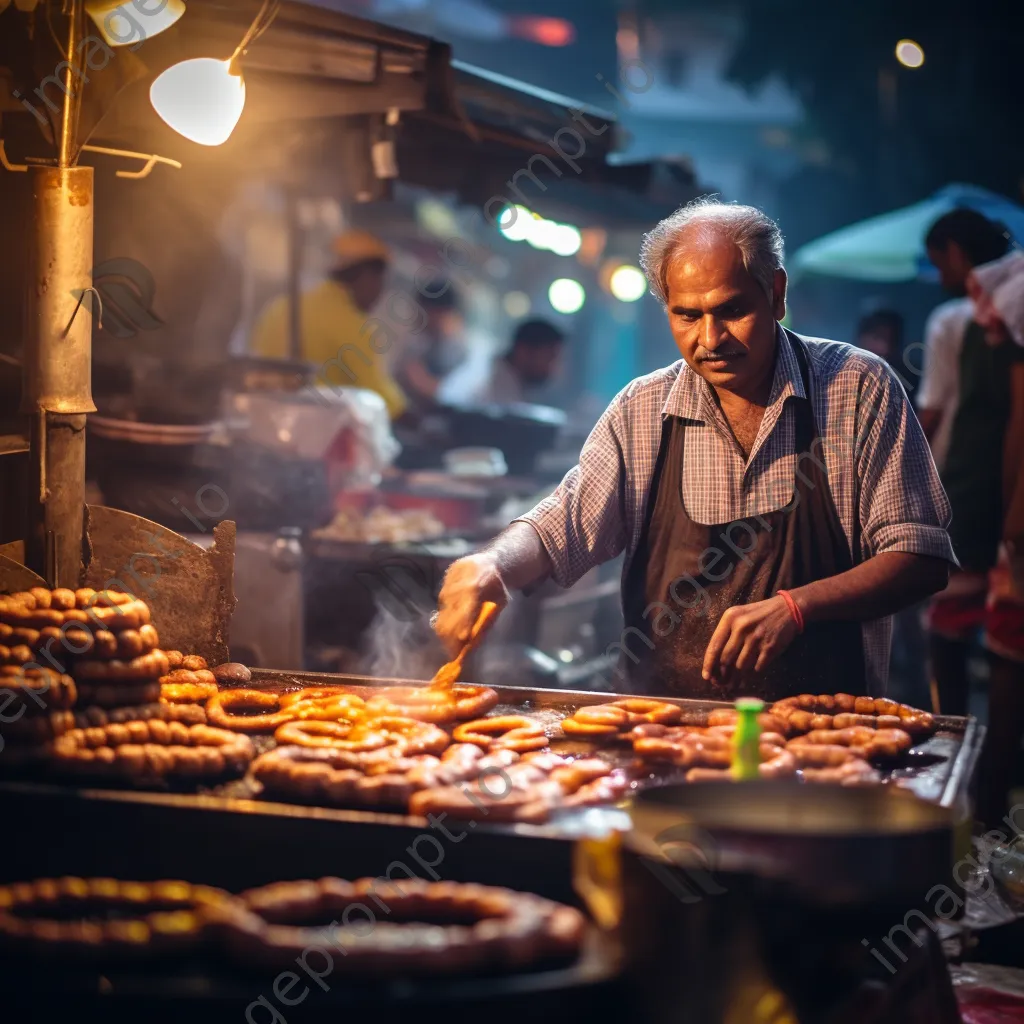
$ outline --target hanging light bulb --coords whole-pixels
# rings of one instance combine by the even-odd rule
[[[154,80],[150,89],[151,104],[168,126],[193,142],[208,146],[219,146],[231,135],[244,110],[246,89],[239,61],[247,49],[269,26],[280,6],[280,0],[264,0],[261,10],[231,57],[226,60],[206,57],[189,59],[169,67]]]
[[[133,0],[86,0],[85,10],[95,24],[104,41],[111,47],[140,43],[151,38],[173,25],[186,11],[184,0],[165,0],[161,5],[152,2],[141,6]]]
[[[193,142],[208,146],[219,146],[231,135],[241,116],[245,101],[245,85],[240,70],[232,67],[232,61],[212,58],[195,58],[173,65],[155,79],[150,90],[151,103],[158,114],[170,127]]]

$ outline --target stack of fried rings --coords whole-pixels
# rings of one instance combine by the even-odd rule
[[[113,777],[138,784],[175,779],[194,781],[228,775],[243,775],[255,754],[248,736],[200,725],[188,726],[181,722],[152,719],[73,730],[56,739],[53,746],[54,762],[56,770],[91,777]]]
[[[561,722],[562,731],[567,735],[596,738],[618,736],[643,723],[652,723],[669,725],[679,721],[682,711],[677,705],[646,698],[627,698],[605,704],[580,707],[574,714]]]
[[[0,945],[7,949],[100,959],[168,955],[192,949],[212,934],[214,910],[221,910],[235,899],[221,890],[179,881],[133,882],[104,878],[87,879],[69,877],[39,880],[0,887]],[[223,920],[224,913],[218,913],[216,920]]]
[[[172,704],[202,704],[218,692],[218,676],[210,670],[207,661],[199,655],[186,655],[176,650],[166,651],[170,670],[160,678],[160,701]],[[248,669],[244,673],[248,682]]]
[[[52,649],[56,645],[59,658],[73,660],[69,672],[77,682],[77,701],[82,706],[119,707],[149,703],[159,698],[158,678],[168,670],[167,657],[158,649],[159,637],[150,622],[150,610],[146,603],[122,592],[36,588],[0,598],[0,639],[5,643],[0,652],[0,663],[12,664],[13,658],[20,658],[22,665],[39,659],[39,653],[25,658],[27,652],[44,652],[40,655],[56,665]]]

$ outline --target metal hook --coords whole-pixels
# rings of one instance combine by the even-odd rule
[[[27,164],[12,164],[8,159],[6,154],[4,140],[0,138],[0,163],[6,170],[14,172],[25,172],[29,169]]]
[[[102,327],[102,323],[103,309],[101,296],[98,290],[93,286],[89,286],[81,291],[75,308],[68,323],[61,336],[63,338],[67,337],[80,309],[82,305],[86,294],[91,293],[94,295],[98,306],[97,326]]]

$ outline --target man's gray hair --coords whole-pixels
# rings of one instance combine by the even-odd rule
[[[695,241],[698,246],[709,237],[725,234],[739,247],[745,267],[772,300],[775,272],[783,267],[784,253],[783,237],[777,223],[756,207],[721,202],[712,197],[704,197],[693,201],[677,210],[659,223],[645,235],[641,246],[640,261],[651,289],[664,306],[668,301],[667,273],[670,263],[679,250],[681,237],[695,227],[700,233]]]

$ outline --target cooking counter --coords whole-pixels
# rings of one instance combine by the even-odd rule
[[[122,877],[177,877],[235,888],[261,884],[273,878],[378,875],[404,856],[414,873],[427,878],[434,869],[441,878],[523,887],[557,899],[571,899],[570,864],[573,838],[629,828],[628,814],[619,807],[598,807],[564,812],[543,825],[488,824],[482,817],[456,841],[449,839],[422,818],[399,813],[307,806],[259,798],[256,784],[244,778],[196,793],[144,792],[17,781],[0,783],[0,814],[5,815],[9,835],[19,836],[0,865],[0,877],[9,879],[50,874],[112,874]],[[984,732],[973,718],[939,717],[937,732],[908,755],[907,764],[887,773],[889,784],[907,788],[922,798],[950,808],[965,807]],[[551,726],[581,706],[614,701],[619,695],[595,692],[496,687],[501,699],[495,713],[525,713]],[[362,695],[383,685],[408,685],[408,681],[306,672],[282,672],[254,669],[252,687],[278,690],[338,684]],[[558,738],[550,744],[555,752],[596,754],[623,768],[636,761],[629,746]],[[632,792],[680,780],[678,768],[651,764],[631,777]],[[710,710],[731,706],[722,702],[676,700],[686,720],[697,725]],[[256,738],[257,746],[267,749],[273,740]]]

